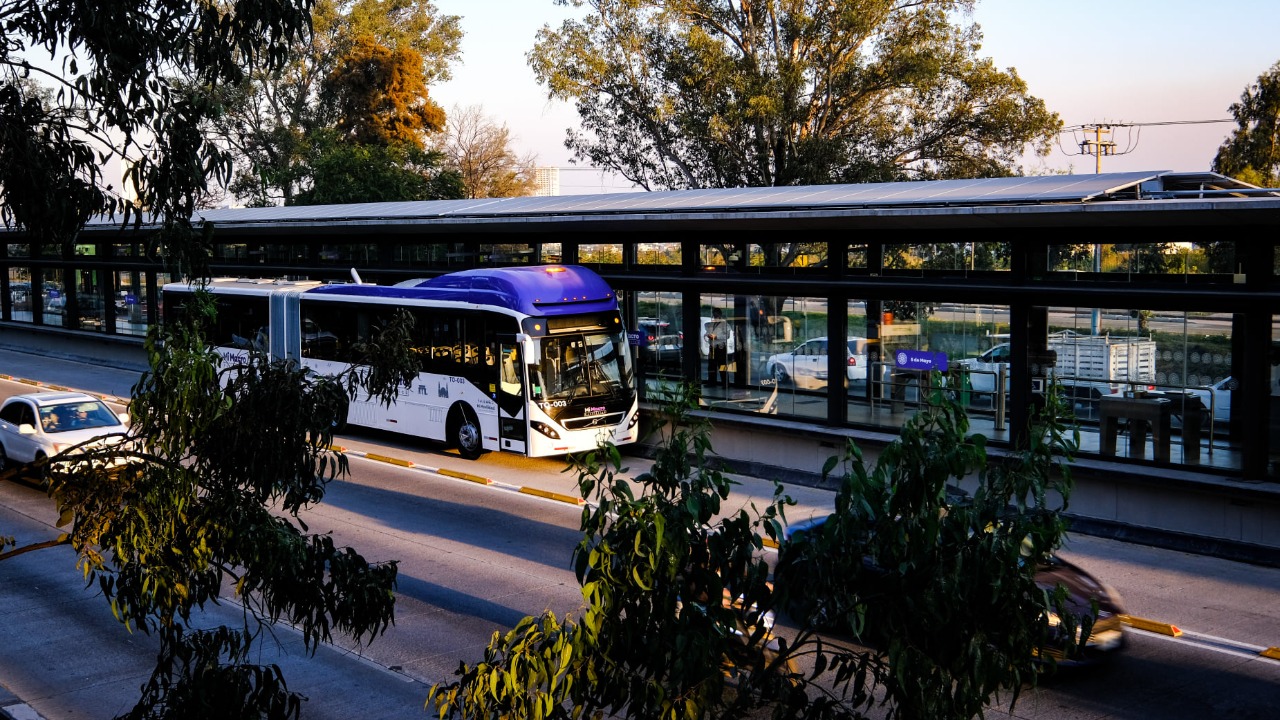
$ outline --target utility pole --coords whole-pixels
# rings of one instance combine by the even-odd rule
[[[1081,153],[1094,155],[1096,159],[1096,173],[1101,174],[1101,161],[1103,156],[1115,154],[1116,148],[1115,143],[1110,139],[1112,130],[1110,125],[1099,124],[1091,127],[1087,126],[1082,127],[1085,133],[1093,132],[1092,139],[1086,135],[1086,139],[1080,143]],[[1102,253],[1100,244],[1093,244],[1093,271],[1095,275],[1101,273],[1101,259]],[[1098,308],[1094,308],[1091,314],[1091,334],[1095,336],[1099,334],[1100,328],[1100,312]]]
[[[1108,156],[1116,154],[1116,144],[1110,140],[1112,129],[1110,125],[1100,124],[1092,126],[1083,126],[1083,132],[1088,133],[1094,133],[1092,138],[1087,138],[1079,144],[1082,154],[1094,155],[1096,159],[1096,173],[1101,173],[1101,161],[1103,156]]]

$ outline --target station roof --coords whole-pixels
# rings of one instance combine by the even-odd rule
[[[599,230],[642,221],[664,223],[674,229],[689,227],[728,229],[777,223],[793,227],[983,227],[1186,224],[1244,224],[1280,221],[1280,190],[1258,188],[1214,173],[1138,172],[829,185],[709,189],[582,195],[213,209],[199,211],[199,219],[213,222],[221,231],[270,232],[351,232],[355,225],[386,232],[530,232]]]

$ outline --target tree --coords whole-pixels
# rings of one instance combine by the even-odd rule
[[[190,237],[192,214],[211,177],[216,185],[230,178],[231,158],[199,131],[220,109],[190,87],[216,87],[239,82],[247,72],[280,68],[292,43],[307,33],[310,0],[241,0],[232,6],[217,4],[194,5],[176,0],[136,0],[92,8],[66,3],[9,3],[0,8],[5,31],[0,48],[0,212],[6,227],[21,229],[43,243],[71,243],[87,218],[100,215],[120,216],[123,222],[140,219],[143,209],[165,228],[155,239],[167,258],[197,270],[207,264],[203,248]],[[125,181],[137,194],[136,204],[103,169],[114,163],[127,167]],[[50,98],[31,91],[28,77],[56,90]],[[188,79],[185,83],[173,79],[177,73]]]
[[[0,478],[44,479],[66,533],[52,542],[7,550],[13,538],[0,538],[0,560],[60,544],[72,544],[85,577],[97,585],[123,625],[160,636],[157,665],[131,718],[297,717],[301,698],[286,689],[278,668],[252,665],[255,638],[283,617],[298,624],[310,649],[339,631],[370,641],[390,624],[394,605],[395,563],[369,563],[352,549],[336,547],[328,536],[306,534],[297,512],[322,498],[326,482],[346,472],[345,458],[329,449],[333,429],[354,392],[367,392],[389,403],[413,366],[405,316],[377,332],[364,353],[371,365],[339,378],[317,377],[290,363],[256,357],[227,368],[198,329],[170,318],[147,336],[150,370],[134,389],[129,434],[99,449],[65,449],[42,466],[9,469]],[[230,179],[231,157],[201,132],[220,109],[204,89],[235,85],[248,73],[279,69],[293,43],[308,33],[310,0],[256,0],[193,4],[182,0],[138,0],[112,3],[12,3],[0,7],[5,32],[0,47],[0,210],[6,224],[39,243],[71,244],[87,219],[107,212],[127,223],[147,213],[163,228],[148,240],[175,275],[207,279],[209,225],[193,227],[193,208],[207,188]],[[216,601],[224,583],[246,604],[243,627],[201,628],[192,616]],[[105,177],[102,164],[114,159],[128,164],[126,181],[138,192],[138,203],[126,200]],[[30,59],[41,50],[61,59],[58,73]],[[51,95],[30,84],[32,76],[57,84]]]
[[[1280,183],[1280,62],[1277,62],[1244,91],[1239,102],[1231,104],[1230,111],[1239,125],[1220,148],[1211,168],[1215,171],[1261,187],[1274,187]]]
[[[322,86],[344,57],[350,57],[358,42],[372,40],[371,47],[390,54],[417,52],[421,65],[420,80],[424,88],[449,78],[449,65],[460,57],[461,30],[458,16],[441,15],[429,0],[360,0],[350,3],[333,0],[317,0],[312,16],[315,34],[291,47],[290,63],[272,72],[255,72],[238,85],[211,89],[224,111],[209,131],[236,155],[237,173],[228,190],[253,205],[292,204],[294,195],[310,183],[310,164],[314,157],[311,133],[337,127],[337,104],[323,102]]]
[[[424,135],[442,130],[446,122],[444,110],[428,98],[421,55],[411,48],[392,49],[381,45],[370,35],[360,35],[348,52],[338,59],[336,66],[323,84],[327,96],[333,104],[336,128],[344,140],[365,145],[401,145],[424,149]]]
[[[475,105],[465,108],[453,107],[440,146],[447,159],[447,165],[461,173],[467,198],[513,197],[532,195],[535,186],[534,170],[536,163],[536,155],[518,156],[512,148],[510,134],[506,125],[498,125],[485,116],[481,107]]]
[[[380,329],[359,353],[385,362],[338,377],[318,376],[292,362],[269,360],[262,351],[251,351],[244,361],[228,366],[204,338],[199,320],[213,315],[208,297],[204,308],[154,330],[146,340],[151,366],[134,389],[129,434],[101,448],[63,452],[47,461],[48,491],[67,530],[56,544],[70,543],[89,584],[96,584],[124,626],[160,637],[157,664],[129,718],[297,717],[302,696],[288,691],[278,667],[254,664],[256,641],[269,626],[285,617],[300,629],[310,652],[339,632],[370,642],[393,622],[396,562],[370,563],[352,549],[336,546],[328,535],[308,535],[298,513],[322,500],[327,483],[347,473],[347,458],[332,449],[333,428],[345,418],[348,398],[359,389],[390,404],[403,382],[417,371],[407,347],[410,319],[404,314]],[[209,627],[196,613],[217,599],[226,587],[246,609],[242,627]],[[32,550],[18,547],[0,556],[0,561]],[[40,474],[41,468],[26,467],[9,473]]]
[[[1027,147],[1044,156],[1062,123],[1011,69],[1003,72],[976,56],[982,38],[976,25],[952,25],[952,17],[971,6],[971,0],[926,0],[909,3],[869,0],[814,4],[756,0],[740,3],[699,0],[612,2],[605,0],[556,0],[561,4],[588,7],[591,14],[555,29],[544,27],[527,59],[550,97],[575,102],[584,132],[570,132],[565,143],[578,158],[616,171],[645,188],[735,187],[1010,175]]]
[[[440,153],[407,146],[360,145],[343,142],[330,134],[314,138],[313,157],[310,161],[310,187],[299,191],[291,201],[291,205],[331,204],[439,199],[457,199],[465,197],[463,180],[456,171],[441,169],[445,159]]]
[[[445,112],[428,98],[420,54],[412,48],[393,50],[379,45],[369,34],[358,37],[347,54],[340,58],[330,76],[323,83],[326,106],[337,120],[335,126],[312,128],[305,137],[309,155],[305,171],[299,172],[301,189],[287,203],[300,205],[311,204],[446,199],[462,197],[462,179],[456,171],[442,169],[444,154],[426,148],[425,137],[444,128]]]
[[[988,460],[983,436],[970,436],[962,408],[943,391],[915,417],[869,470],[852,444],[831,517],[801,558],[812,579],[802,595],[815,601],[814,612],[791,618],[801,626],[794,637],[772,636],[766,613],[789,605],[799,592],[785,575],[769,584],[769,565],[760,552],[766,539],[780,539],[788,500],[778,488],[766,508],[728,510],[733,482],[716,469],[705,422],[689,414],[697,398],[686,388],[671,406],[652,470],[629,481],[619,478],[620,458],[613,447],[583,459],[577,468],[583,499],[592,499],[583,514],[584,536],[573,556],[586,607],[580,621],[548,614],[527,618],[506,635],[496,634],[481,663],[459,665],[457,681],[432,687],[427,703],[442,718],[510,717],[741,718],[770,707],[774,718],[861,718],[883,701],[888,717],[972,718],[1000,691],[1014,694],[1038,676],[1035,654],[1050,638],[1046,611],[1059,611],[1068,635],[1090,622],[1065,610],[1063,588],[1044,593],[1035,585],[1035,566],[1062,541],[1061,515],[1071,486],[1065,467],[1077,442],[1056,418],[1070,408],[1053,392],[1026,451],[1008,460]],[[883,628],[885,637],[871,647],[820,637],[814,632],[821,618],[851,618],[854,628]],[[956,502],[947,483],[976,478],[977,489],[966,502]],[[865,558],[888,570],[871,579]],[[874,600],[868,586],[886,594]]]

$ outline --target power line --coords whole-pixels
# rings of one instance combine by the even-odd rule
[[[1140,123],[1099,123],[1071,126],[1063,129],[1059,135],[1058,146],[1066,156],[1089,155],[1096,157],[1096,172],[1101,174],[1101,161],[1104,156],[1121,155],[1128,154],[1136,150],[1142,127],[1149,127],[1230,123],[1237,122],[1232,118],[1226,119],[1204,120],[1163,121]],[[1128,129],[1128,139],[1125,148],[1121,151],[1112,139],[1113,130]],[[1071,133],[1080,152],[1070,152],[1063,148],[1061,135]]]

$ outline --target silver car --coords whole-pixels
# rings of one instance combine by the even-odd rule
[[[796,388],[821,389],[828,385],[828,342],[826,337],[808,340],[789,352],[771,355],[765,362],[764,372],[780,385],[794,384]],[[867,378],[866,338],[850,336],[847,340],[845,367],[848,381],[865,383]]]
[[[0,468],[12,462],[25,464],[53,457],[71,448],[83,445],[86,449],[94,446],[94,441],[102,442],[108,436],[127,433],[126,415],[114,413],[102,400],[87,394],[75,392],[38,392],[9,397],[0,407]]]

